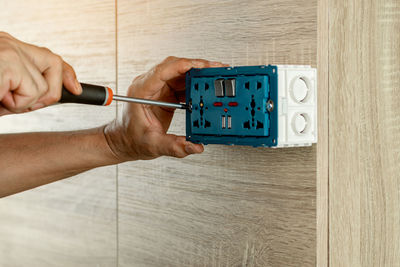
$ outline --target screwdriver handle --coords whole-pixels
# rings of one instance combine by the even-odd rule
[[[74,103],[85,104],[105,106],[110,105],[113,99],[113,93],[112,89],[107,87],[96,85],[81,83],[82,89],[82,95],[74,95],[68,91],[64,86],[62,89],[62,94],[61,98],[59,102],[62,103]]]

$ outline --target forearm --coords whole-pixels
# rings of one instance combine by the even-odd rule
[[[0,197],[6,196],[75,175],[93,168],[108,165],[116,164],[120,162],[110,149],[103,132],[103,128],[97,128],[88,130],[69,132],[34,133],[14,134],[10,134],[0,135]]]

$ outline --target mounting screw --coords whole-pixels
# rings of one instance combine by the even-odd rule
[[[274,108],[274,103],[271,99],[269,100],[268,100],[266,104],[267,110],[268,112],[272,112]]]

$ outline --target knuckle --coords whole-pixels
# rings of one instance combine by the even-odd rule
[[[177,57],[173,56],[170,56],[166,57],[163,61],[163,62],[167,62],[172,61],[177,59]]]
[[[0,31],[0,38],[5,38],[12,39],[12,37],[9,33],[2,31]]]
[[[64,59],[60,58],[62,57],[56,54],[53,54],[52,58],[51,59],[51,65],[52,63],[53,67],[56,67],[60,69],[60,71],[62,66],[63,60]]]
[[[146,75],[144,74],[142,74],[137,76],[133,79],[132,83],[138,82],[139,80],[144,79],[142,78]]]
[[[61,93],[55,92],[53,92],[49,94],[46,100],[46,104],[50,105],[51,104],[55,103],[59,101],[61,97]]]
[[[40,47],[40,49],[46,53],[50,53],[53,54],[51,50],[49,48],[45,47]]]
[[[158,75],[160,75],[162,73],[163,69],[163,65],[162,64],[158,64],[153,68],[153,72]]]
[[[11,46],[7,46],[5,47],[0,49],[0,59],[2,59],[8,61],[14,62],[18,60],[19,60],[19,54],[17,50]]]
[[[0,31],[0,36],[5,36],[7,33],[3,31]]]

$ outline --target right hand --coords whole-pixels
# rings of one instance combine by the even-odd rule
[[[76,95],[78,95],[82,92],[82,88],[77,80],[76,75],[72,67],[68,64],[59,56],[53,53],[48,48],[39,47],[22,42],[3,32],[0,32],[0,116],[5,114],[26,112],[45,107],[58,102],[61,97],[63,83],[67,90]]]
[[[203,145],[192,143],[186,140],[185,136],[179,136],[167,133],[174,113],[174,109],[154,106],[133,104],[126,104],[123,113],[122,119],[116,119],[105,127],[104,131],[108,144],[113,152],[116,159],[120,162],[132,160],[144,160],[153,159],[162,156],[171,156],[181,158],[185,157],[191,154],[202,153],[204,149]],[[213,62],[202,59],[192,59],[186,58],[168,57],[162,62],[151,69],[147,72],[135,78],[128,90],[128,96],[167,102],[180,102],[185,100],[185,76],[186,72],[193,68],[227,67],[228,65],[217,62]]]

